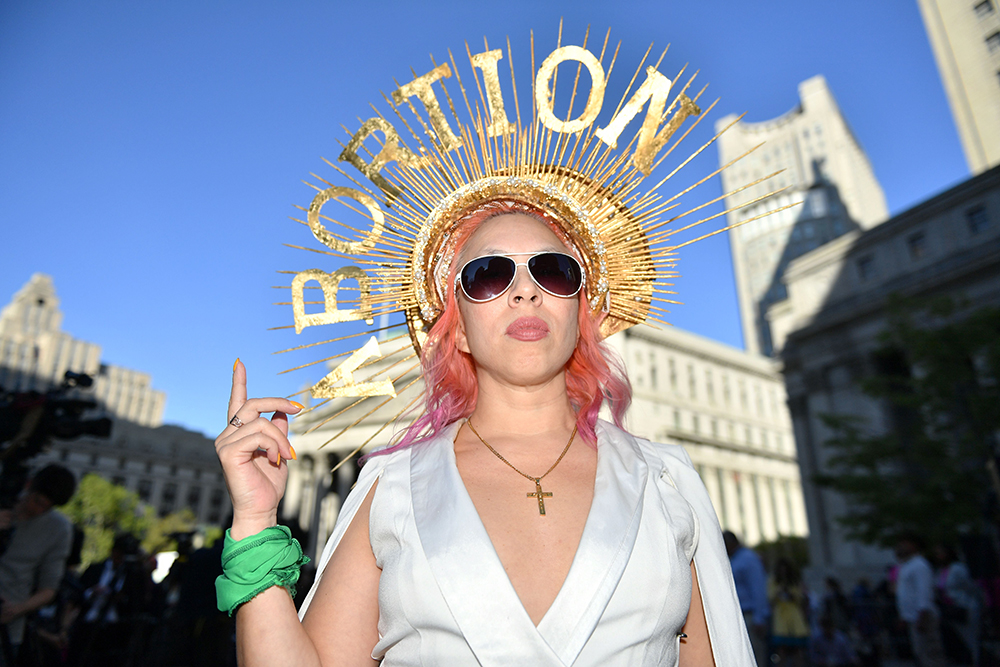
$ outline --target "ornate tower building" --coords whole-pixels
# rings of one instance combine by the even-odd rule
[[[768,310],[787,300],[782,277],[789,261],[851,230],[871,228],[888,217],[885,197],[864,151],[852,133],[823,77],[818,75],[799,84],[800,102],[794,109],[776,119],[760,122],[738,122],[718,139],[720,164],[726,164],[762,143],[760,147],[723,172],[723,188],[727,190],[780,171],[777,176],[726,198],[727,208],[733,208],[783,187],[785,191],[729,214],[729,224],[745,221],[769,210],[792,204],[799,205],[748,223],[729,231],[746,350],[770,356],[776,353],[768,320]],[[736,116],[727,116],[716,124],[717,131],[733,122]]]

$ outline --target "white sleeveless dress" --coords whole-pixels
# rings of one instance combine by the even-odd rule
[[[602,420],[598,425],[598,458],[594,497],[578,550],[560,592],[537,627],[527,614],[505,572],[456,468],[453,443],[460,421],[435,438],[391,454],[370,459],[345,502],[337,524],[321,558],[316,580],[299,613],[304,615],[332,553],[375,481],[379,481],[370,512],[370,540],[381,574],[379,586],[379,640],[371,655],[386,665],[580,666],[676,665],[680,632],[687,616],[691,590],[690,562],[694,559],[717,667],[751,667],[755,665],[716,516],[706,491],[683,448],[640,440]]]

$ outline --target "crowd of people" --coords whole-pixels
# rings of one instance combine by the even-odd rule
[[[885,578],[874,586],[866,579],[859,579],[848,593],[837,578],[827,576],[821,588],[807,586],[798,567],[787,557],[777,557],[768,570],[759,554],[742,544],[732,531],[724,534],[737,590],[758,664],[826,667],[877,666],[891,660],[911,662],[923,667],[992,664],[983,653],[984,637],[996,636],[997,602],[987,582],[974,579],[953,548],[939,544],[925,557],[925,545],[919,535],[903,534],[896,544],[897,563],[887,569]]]
[[[168,576],[157,584],[152,577],[156,564],[154,556],[143,552],[136,537],[123,533],[115,538],[109,557],[81,569],[83,533],[52,507],[66,503],[75,491],[75,478],[69,470],[52,464],[35,473],[11,510],[0,511],[0,660],[0,667],[110,666],[235,665],[234,628],[230,618],[217,610],[214,581],[221,573],[222,539],[211,547],[194,550],[183,544]]]

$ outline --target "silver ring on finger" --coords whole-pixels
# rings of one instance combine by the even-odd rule
[[[230,420],[229,424],[235,427],[238,428],[244,425],[244,422],[236,415]]]

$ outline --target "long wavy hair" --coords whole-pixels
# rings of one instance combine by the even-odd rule
[[[458,267],[453,263],[446,283],[444,310],[430,331],[422,349],[421,359],[425,389],[425,412],[396,437],[396,442],[372,455],[387,454],[438,434],[455,421],[469,416],[477,406],[478,390],[475,363],[471,355],[460,350],[456,343],[456,334],[460,327],[460,315],[455,289]],[[567,391],[572,407],[576,411],[578,433],[584,441],[595,447],[597,441],[595,427],[601,407],[607,402],[615,425],[624,428],[625,414],[631,402],[632,390],[622,362],[617,353],[601,340],[598,322],[592,317],[584,290],[580,292],[578,314],[579,339],[573,353],[565,366]],[[473,233],[487,220],[509,213],[525,214],[544,222],[566,243],[570,245],[564,232],[533,207],[516,201],[491,202],[464,217],[454,238],[454,258],[458,255]]]

